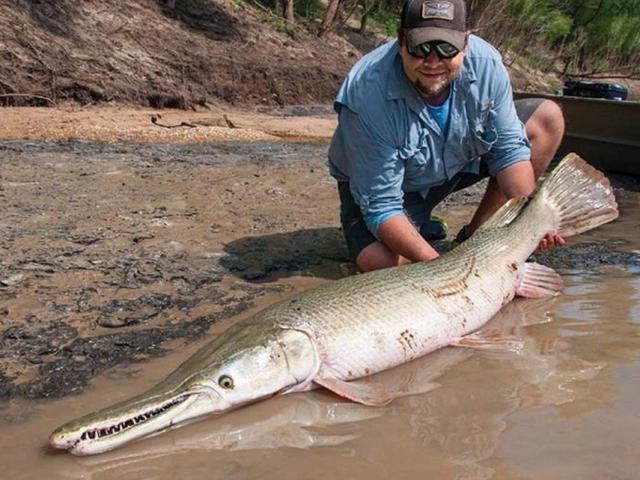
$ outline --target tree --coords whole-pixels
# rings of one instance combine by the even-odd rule
[[[563,76],[587,76],[602,75],[616,71],[633,77],[640,75],[640,0],[543,0],[468,0],[470,17],[474,20],[482,35],[489,40],[503,53],[510,52],[521,58],[525,58],[535,67],[554,71]]]
[[[295,22],[294,11],[294,0],[282,0],[283,16],[289,24],[294,24]]]
[[[322,23],[319,30],[318,36],[321,37],[325,35],[329,30],[333,24],[336,18],[340,2],[340,0],[330,0]]]

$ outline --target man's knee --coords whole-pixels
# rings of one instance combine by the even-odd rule
[[[561,108],[556,102],[549,100],[544,100],[536,109],[532,114],[525,125],[528,137],[531,144],[531,160],[533,165],[536,178],[540,176],[546,169],[555,155],[559,147],[563,137],[565,129],[565,123],[563,114]]]
[[[555,140],[559,142],[564,134],[565,124],[563,113],[559,105],[555,102],[551,100],[543,100],[526,122],[526,131],[531,142],[544,137]]]

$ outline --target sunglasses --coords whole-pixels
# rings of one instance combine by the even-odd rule
[[[416,58],[426,58],[434,49],[439,59],[449,59],[455,57],[460,51],[457,47],[445,41],[437,40],[422,43],[412,48],[407,48],[410,55]]]

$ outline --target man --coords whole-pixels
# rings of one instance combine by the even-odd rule
[[[408,0],[403,6],[398,38],[368,53],[351,70],[338,93],[335,105],[339,121],[328,154],[331,173],[337,181],[341,205],[341,223],[348,247],[360,272],[437,258],[438,254],[428,241],[446,237],[446,227],[431,217],[431,210],[448,194],[490,176],[486,192],[474,216],[455,239],[464,241],[509,198],[534,193],[536,181],[552,160],[564,133],[564,120],[559,107],[549,100],[537,99],[514,102],[508,74],[497,51],[488,43],[467,30],[464,0]],[[561,237],[551,234],[541,242],[540,249],[545,250],[564,243]]]

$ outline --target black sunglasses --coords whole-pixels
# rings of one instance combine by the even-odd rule
[[[426,58],[434,49],[439,59],[449,59],[455,57],[460,51],[457,47],[445,41],[437,40],[422,43],[412,48],[407,48],[410,55],[416,58]]]

